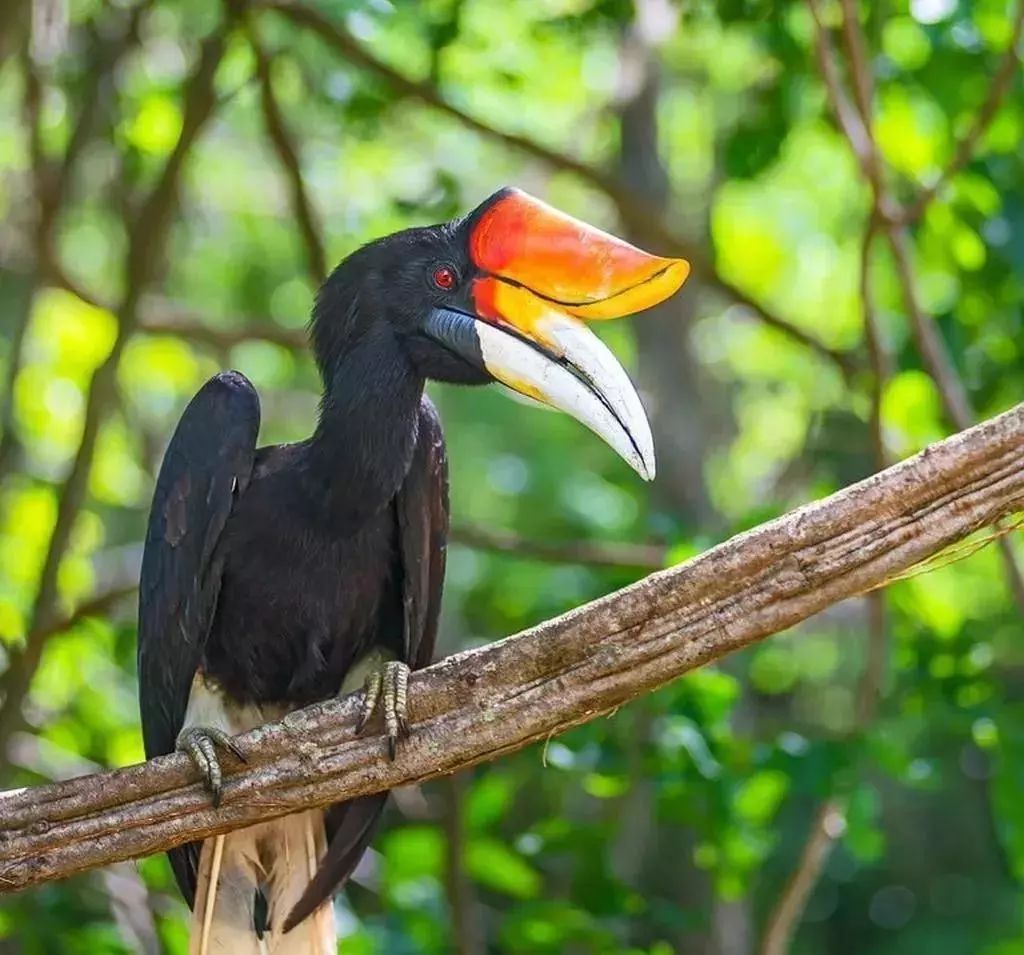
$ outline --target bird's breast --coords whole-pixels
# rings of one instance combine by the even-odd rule
[[[239,703],[303,705],[336,695],[352,663],[372,647],[401,639],[401,602],[394,512],[389,507],[352,534],[338,535],[283,511],[239,507],[225,532],[221,591],[202,669]]]

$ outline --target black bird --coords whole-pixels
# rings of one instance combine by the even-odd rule
[[[138,663],[142,723],[147,757],[183,750],[191,755],[218,804],[222,788],[218,747],[245,758],[231,737],[302,706],[365,686],[363,724],[380,708],[390,751],[409,730],[406,701],[407,673],[430,663],[434,649],[444,572],[448,512],[445,450],[440,422],[423,389],[426,379],[476,385],[498,380],[516,391],[566,411],[594,430],[648,480],[654,476],[653,440],[640,401],[621,366],[581,320],[611,318],[647,308],[676,292],[689,271],[685,261],[654,257],[515,190],[504,188],[459,221],[399,233],[368,244],[342,262],[319,289],[311,321],[312,346],[325,387],[315,434],[296,444],[256,448],[260,414],[257,392],[243,375],[230,371],[210,379],[190,402],[167,449],[153,499],[141,576]],[[387,797],[384,793],[280,819],[170,851],[175,877],[193,913],[191,952],[334,953],[336,944],[330,896],[351,873],[369,842]]]

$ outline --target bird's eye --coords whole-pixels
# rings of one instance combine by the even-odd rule
[[[436,287],[443,290],[451,290],[456,285],[457,277],[454,269],[448,266],[439,266],[433,273],[433,281]]]

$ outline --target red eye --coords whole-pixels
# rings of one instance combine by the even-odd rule
[[[456,275],[453,269],[447,266],[443,266],[436,269],[433,274],[433,280],[435,285],[442,290],[450,290],[456,285]]]

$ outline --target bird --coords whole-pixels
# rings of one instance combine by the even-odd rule
[[[237,370],[211,377],[188,403],[167,447],[155,485],[140,576],[137,670],[143,740],[147,758],[184,751],[218,806],[224,789],[221,756],[246,760],[235,737],[314,702],[361,690],[359,733],[380,722],[384,759],[415,729],[408,698],[408,673],[432,662],[438,630],[449,518],[446,450],[439,415],[424,390],[427,380],[474,386],[494,383],[571,415],[605,441],[645,480],[655,478],[654,440],[640,399],[624,368],[586,323],[640,312],[675,294],[690,272],[687,261],[647,253],[516,188],[506,186],[461,218],[437,225],[412,228],[369,242],[342,260],[317,291],[309,325],[312,351],[324,386],[318,417],[308,440],[259,448],[260,402],[254,386]],[[190,953],[335,953],[332,895],[345,883],[370,843],[388,795],[382,793],[288,816],[169,850],[172,871],[191,912]]]

